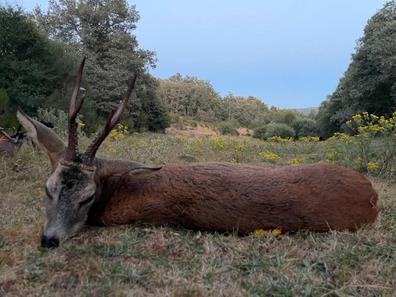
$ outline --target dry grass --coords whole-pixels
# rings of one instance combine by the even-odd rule
[[[88,228],[78,236],[62,244],[60,248],[50,251],[39,248],[39,241],[42,219],[42,208],[43,184],[49,172],[46,156],[28,147],[10,160],[0,159],[0,296],[245,296],[396,296],[396,185],[384,180],[371,178],[383,202],[383,209],[378,222],[355,233],[343,232],[333,232],[318,234],[306,232],[278,237],[241,237],[211,233],[200,233],[182,229],[134,226],[123,226],[108,228]],[[306,162],[320,161],[324,155],[319,144],[265,144],[259,141],[247,139],[230,139],[223,143],[205,138],[191,138],[172,136],[145,135],[130,137],[117,141],[107,141],[102,149],[102,155],[122,157],[150,163],[184,162],[214,160],[266,164],[258,153],[262,151],[271,151],[281,155],[276,164],[286,164],[288,159],[296,158]]]

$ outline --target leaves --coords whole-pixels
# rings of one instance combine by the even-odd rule
[[[352,57],[352,61],[344,75],[341,79],[337,88],[321,106],[319,111],[318,120],[322,136],[328,137],[335,132],[345,128],[344,124],[353,115],[365,111],[386,116],[390,115],[396,108],[396,21],[396,1],[390,1],[376,14],[369,20],[364,32],[364,36],[360,39],[355,53]]]

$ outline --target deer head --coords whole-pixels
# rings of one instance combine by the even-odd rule
[[[100,195],[103,181],[111,175],[139,174],[160,169],[161,167],[150,166],[128,161],[104,160],[95,157],[97,150],[113,128],[119,121],[135,85],[136,75],[129,81],[126,94],[117,109],[109,117],[103,131],[99,133],[83,154],[78,151],[78,141],[76,117],[82,106],[84,97],[77,103],[85,60],[84,58],[79,68],[72,94],[70,98],[68,120],[68,145],[66,146],[60,137],[44,125],[28,116],[20,109],[17,113],[18,120],[27,131],[32,140],[46,152],[51,162],[52,172],[45,185],[45,206],[46,210],[41,245],[47,248],[58,247],[59,241],[75,235],[85,224],[90,209]]]

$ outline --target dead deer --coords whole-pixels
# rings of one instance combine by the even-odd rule
[[[363,225],[373,223],[378,213],[377,203],[378,197],[369,180],[362,175],[352,170],[328,164],[297,165],[277,168],[221,163],[201,163],[186,165],[149,166],[130,161],[98,159],[95,155],[99,147],[119,120],[134,87],[136,75],[130,82],[125,96],[115,112],[109,117],[104,129],[83,154],[78,151],[78,139],[75,119],[83,103],[76,104],[85,58],[80,66],[72,95],[70,99],[68,146],[63,142],[54,132],[22,112],[18,111],[18,118],[34,141],[46,151],[52,164],[52,172],[45,185],[46,216],[41,243],[43,247],[52,248],[59,245],[59,241],[73,236],[86,224],[114,225],[138,222],[156,225],[176,225],[191,229],[224,232],[233,232],[244,235],[258,229],[271,229],[279,227],[286,231],[310,230],[315,231],[342,230],[354,230]]]

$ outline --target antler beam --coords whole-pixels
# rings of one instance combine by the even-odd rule
[[[76,78],[73,92],[70,98],[69,108],[69,112],[68,116],[69,120],[68,127],[69,131],[68,136],[68,145],[65,158],[70,161],[73,161],[76,157],[78,150],[78,142],[77,127],[76,118],[81,108],[85,98],[85,96],[82,97],[80,102],[76,107],[76,99],[78,95],[80,88],[82,77],[83,70],[85,63],[86,58],[84,57],[80,65],[78,73]]]

